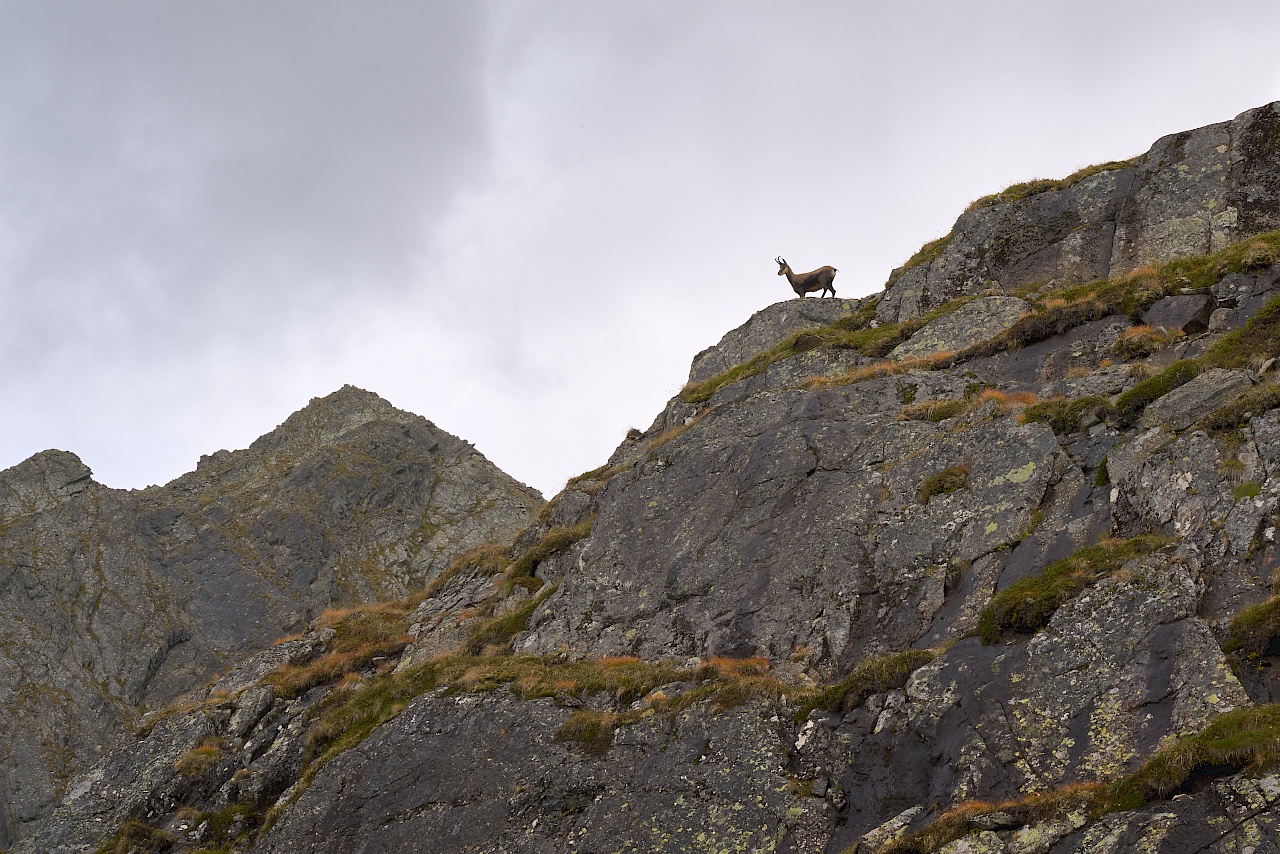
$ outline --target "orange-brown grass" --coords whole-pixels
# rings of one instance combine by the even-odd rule
[[[1121,333],[1121,339],[1133,339],[1145,336],[1150,336],[1158,334],[1155,328],[1148,324],[1131,325]]]
[[[1082,809],[1091,819],[1103,813],[1109,801],[1109,786],[1102,783],[1078,783],[1001,802],[977,800],[967,801],[949,809],[920,831],[895,839],[880,850],[880,854],[912,854],[935,851],[949,843],[966,835],[972,828],[971,821],[982,816],[998,812],[1007,814],[1022,824],[1031,824]]]
[[[175,765],[175,770],[185,777],[191,778],[197,776],[214,767],[221,761],[226,743],[224,739],[217,737],[208,737],[200,745],[190,750],[179,759]]]
[[[283,665],[263,679],[274,688],[279,697],[295,697],[318,685],[338,680],[351,673],[367,668],[379,659],[389,660],[399,655],[413,639],[407,634],[407,616],[417,604],[411,600],[394,601],[327,611],[316,622],[321,628],[334,628],[336,633],[329,651],[313,660],[301,665]]]
[[[770,667],[770,661],[764,657],[735,658],[716,656],[708,660],[707,664],[714,669],[719,676],[727,678],[754,677],[767,675]]]
[[[615,732],[620,723],[619,715],[613,713],[586,709],[574,711],[560,727],[552,739],[558,742],[576,742],[586,754],[592,756],[604,756],[612,745]]]
[[[488,576],[499,574],[506,568],[510,561],[511,546],[495,542],[489,542],[469,549],[454,559],[445,570],[416,595],[411,597],[416,604],[438,595],[453,578],[464,573]]]
[[[702,409],[684,423],[673,426],[661,432],[648,443],[646,451],[652,452],[659,447],[676,438],[691,428],[712,411],[712,407],[707,407]]]
[[[857,368],[843,374],[832,377],[811,377],[804,383],[807,388],[824,388],[854,384],[881,377],[895,375],[914,370],[936,370],[948,367],[955,363],[955,353],[948,351],[927,356],[900,360],[888,360],[884,362]]]
[[[1038,402],[1038,396],[1032,391],[1021,391],[1005,392],[995,389],[985,389],[977,398],[978,407],[987,402],[994,403],[997,414],[1004,415],[1013,412],[1019,412],[1028,407],[1033,406]]]
[[[1111,347],[1116,355],[1125,359],[1141,359],[1167,347],[1172,343],[1184,336],[1181,330],[1167,330],[1163,332],[1149,324],[1140,324],[1127,328]]]

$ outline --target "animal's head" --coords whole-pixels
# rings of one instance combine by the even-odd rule
[[[775,258],[775,262],[779,264],[779,270],[777,274],[780,276],[784,274],[788,268],[788,264],[784,259],[780,257]]]

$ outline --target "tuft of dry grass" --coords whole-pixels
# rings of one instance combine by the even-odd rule
[[[977,406],[973,400],[957,399],[955,400],[940,400],[928,401],[903,407],[896,416],[896,420],[904,421],[909,420],[931,422],[935,423],[964,415],[971,411]]]
[[[418,602],[407,599],[327,611],[317,621],[318,627],[335,629],[335,636],[328,652],[307,663],[283,665],[262,679],[281,697],[293,698],[318,685],[337,681],[348,674],[368,668],[379,661],[389,662],[401,653],[412,640],[407,631],[406,619]]]
[[[1004,415],[1013,412],[1019,412],[1038,403],[1038,397],[1033,391],[1020,391],[1006,392],[996,389],[986,389],[975,399],[979,406],[988,403],[993,403],[997,414]]]
[[[581,709],[573,712],[559,728],[553,737],[554,742],[576,742],[586,755],[599,757],[606,754],[612,745],[615,732],[620,722],[619,715],[610,712]]]
[[[647,443],[646,452],[651,453],[659,447],[678,437],[700,422],[705,416],[711,412],[711,407],[700,410],[693,416],[681,424],[667,428]]]
[[[208,737],[200,745],[190,750],[175,763],[175,769],[179,774],[189,778],[196,777],[219,764],[222,758],[226,745],[225,739],[218,737]]]
[[[1014,184],[997,193],[981,197],[972,202],[966,210],[969,211],[1001,203],[1010,203],[1019,201],[1041,193],[1057,191],[1069,188],[1085,179],[1104,172],[1129,168],[1137,162],[1137,157],[1125,160],[1111,161],[1084,167],[1061,179],[1038,179]]]
[[[1138,324],[1126,329],[1112,346],[1112,351],[1121,358],[1128,360],[1142,359],[1168,347],[1185,336],[1181,330],[1162,330],[1147,324]]]
[[[890,360],[872,365],[864,366],[834,377],[812,377],[804,383],[805,387],[814,389],[850,385],[886,376],[892,376],[915,370],[936,370],[952,366],[955,362],[955,354],[951,352],[943,352],[928,356],[901,360]]]
[[[123,822],[116,834],[101,844],[94,854],[150,854],[170,850],[177,842],[177,838],[166,831],[133,819]]]

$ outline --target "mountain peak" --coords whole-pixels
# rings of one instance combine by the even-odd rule
[[[12,468],[0,472],[0,518],[22,515],[49,509],[86,490],[93,483],[91,470],[73,453],[55,449],[50,449],[35,454]]]

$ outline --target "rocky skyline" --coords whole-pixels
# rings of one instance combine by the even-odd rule
[[[790,295],[770,260],[782,254],[798,267],[837,266],[840,297],[874,294],[921,243],[944,234],[963,206],[993,188],[1138,154],[1167,129],[1202,126],[1280,96],[1280,74],[1268,36],[1280,23],[1273,2],[990,2],[960,5],[929,0],[877,6],[819,3],[796,9],[757,3],[479,3],[462,8],[388,0],[373,7],[330,2],[249,4],[140,2],[110,9],[82,0],[10,0],[0,30],[0,249],[0,391],[8,418],[0,442],[0,468],[48,447],[73,448],[104,484],[120,489],[167,483],[216,448],[242,448],[303,405],[348,383],[371,390],[469,440],[511,475],[550,496],[648,420],[679,387],[690,357],[758,309]]]
[[[983,196],[891,276],[889,288],[864,299],[784,300],[759,311],[694,358],[687,383],[652,420],[546,502],[435,425],[352,386],[316,400],[243,451],[215,453],[166,487],[127,492],[99,486],[69,451],[45,451],[0,474],[0,626],[7,753],[0,758],[0,843],[13,853],[318,851],[527,852],[753,851],[815,854],[1280,852],[1280,556],[1275,542],[1280,486],[1280,101],[1221,122],[1160,137],[1144,154]]]

